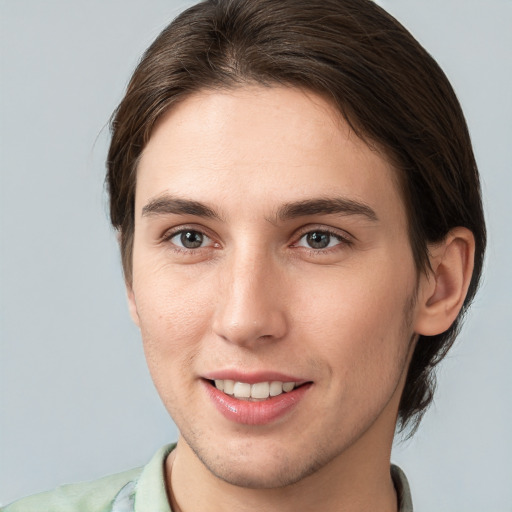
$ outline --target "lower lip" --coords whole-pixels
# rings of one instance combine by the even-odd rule
[[[228,420],[241,424],[252,425],[263,425],[268,424],[276,420],[292,410],[300,401],[313,383],[307,383],[297,388],[290,392],[286,393],[260,401],[239,400],[232,396],[227,395],[206,381],[202,381],[214,405]]]

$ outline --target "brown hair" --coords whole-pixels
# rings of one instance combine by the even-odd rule
[[[250,83],[267,85],[280,84],[308,89],[329,98],[361,138],[384,149],[397,167],[408,217],[411,246],[418,271],[428,268],[427,243],[441,241],[452,227],[468,227],[475,235],[476,247],[473,276],[462,311],[449,330],[437,336],[420,336],[411,363],[399,410],[400,426],[417,426],[433,397],[435,378],[433,370],[454,342],[462,318],[476,291],[482,268],[486,237],[478,173],[465,120],[454,91],[439,66],[403,26],[370,0],[206,0],[184,11],[158,37],[145,53],[130,82],[125,96],[113,116],[107,178],[112,225],[119,230],[125,279],[130,283],[134,220],[134,205],[137,163],[157,120],[173,105],[200,89],[227,88]]]

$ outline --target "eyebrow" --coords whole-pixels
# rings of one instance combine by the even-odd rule
[[[374,222],[378,221],[378,216],[372,208],[361,202],[342,197],[317,198],[294,202],[286,203],[277,210],[276,220],[285,221],[305,216],[318,215],[356,215],[363,216]],[[163,195],[150,200],[142,209],[142,217],[171,214],[182,215],[191,215],[222,220],[219,214],[212,208],[200,202],[187,199],[178,198],[168,195]]]
[[[170,214],[185,215],[191,215],[208,218],[212,218],[220,220],[220,215],[211,208],[200,202],[192,200],[178,198],[167,195],[162,195],[151,200],[142,208],[142,216],[145,217]]]
[[[302,216],[319,215],[330,215],[334,214],[363,216],[374,222],[378,221],[378,217],[374,210],[369,206],[361,202],[342,197],[335,197],[333,198],[324,198],[310,199],[296,202],[288,203],[278,209],[276,217],[282,221],[291,220]]]

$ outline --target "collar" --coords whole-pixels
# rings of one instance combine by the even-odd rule
[[[175,448],[176,444],[170,444],[161,448],[143,469],[138,479],[127,483],[119,492],[113,502],[111,512],[172,512],[167,495],[165,480],[165,461],[169,453]],[[397,465],[391,465],[391,474],[397,494],[398,504],[398,512],[413,512],[412,500],[408,481],[403,471]]]

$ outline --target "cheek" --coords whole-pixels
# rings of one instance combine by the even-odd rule
[[[333,377],[343,380],[367,385],[369,380],[383,384],[390,379],[395,379],[405,363],[410,338],[412,334],[410,323],[406,317],[411,297],[414,292],[414,273],[412,268],[409,273],[406,266],[403,273],[387,271],[386,266],[381,265],[376,273],[354,271],[324,283],[323,290],[317,289],[312,293],[304,294],[296,307],[298,311],[303,311],[298,329],[309,333],[312,340],[312,349],[324,359],[331,362]]]
[[[200,342],[209,328],[211,312],[214,302],[214,298],[207,287],[199,281],[182,276],[178,273],[173,273],[171,279],[169,272],[155,270],[151,272],[140,273],[134,281],[134,288],[144,348],[151,372],[170,363],[174,367],[191,358],[193,353],[198,350]]]
[[[170,415],[178,421],[181,408],[177,405],[187,402],[192,393],[194,361],[201,352],[202,342],[209,328],[210,309],[212,302],[203,288],[182,282],[178,279],[166,280],[160,274],[139,280],[144,285],[136,289],[137,307],[140,320],[140,328],[147,365],[155,386]]]

